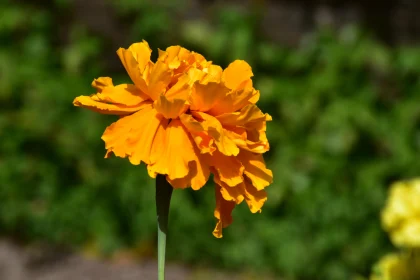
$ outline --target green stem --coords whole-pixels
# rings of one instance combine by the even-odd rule
[[[173,189],[171,185],[167,181],[165,176],[159,174],[156,179],[156,207],[157,211],[158,233],[158,280],[165,280],[165,262],[166,244],[166,240],[168,228],[168,219],[170,202]]]

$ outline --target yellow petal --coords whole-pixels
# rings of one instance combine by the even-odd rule
[[[256,154],[243,150],[241,150],[237,157],[244,167],[245,168],[244,173],[251,181],[256,190],[262,190],[273,182],[273,174],[271,170],[267,169],[262,154]]]
[[[194,149],[194,144],[189,136],[188,132],[182,124],[180,120],[172,120],[166,128],[165,139],[164,143],[162,143],[162,147],[163,151],[161,155],[157,157],[151,157],[152,164],[148,166],[149,174],[167,174],[170,180],[183,178],[189,174],[189,167],[188,163],[197,159],[196,153]]]
[[[217,172],[221,181],[225,183],[231,187],[235,186],[244,181],[242,176],[244,171],[244,167],[239,160],[238,160],[233,156],[226,156],[217,151],[216,150],[210,158],[211,164]]]
[[[222,230],[231,224],[233,221],[231,214],[235,206],[235,202],[229,201],[224,200],[221,194],[221,188],[219,185],[215,185],[215,189],[216,205],[214,212],[214,216],[218,221],[213,232],[213,235],[217,238],[221,238],[223,237]]]
[[[263,190],[258,190],[247,180],[244,181],[245,191],[245,200],[248,205],[249,208],[252,213],[261,212],[261,209],[267,199],[267,193]]]
[[[207,111],[212,108],[217,101],[224,98],[229,91],[223,84],[212,82],[205,84],[201,84],[196,82],[192,89],[191,95],[189,100],[191,105],[191,110],[194,110],[203,112]]]
[[[188,105],[185,104],[186,101],[181,99],[175,99],[170,101],[163,95],[162,95],[154,102],[154,106],[156,110],[160,113],[167,119],[174,119],[185,112],[188,108]]]
[[[147,84],[142,74],[143,74],[140,68],[139,62],[136,60],[140,57],[137,53],[133,53],[130,49],[119,48],[121,49],[118,49],[117,54],[119,57],[124,67],[129,75],[131,79],[138,89],[147,94],[148,94],[148,89]],[[150,57],[150,52],[149,54],[149,59]]]
[[[169,69],[168,65],[161,61],[158,61],[153,67],[149,77],[148,92],[149,96],[154,100],[157,100],[159,96],[164,94],[166,91],[167,86],[168,86],[171,81],[173,73],[172,70]]]
[[[226,86],[231,89],[235,89],[237,88],[243,83],[249,80],[253,75],[252,70],[249,64],[246,62],[242,60],[237,60],[233,62],[224,70],[222,77],[222,79]]]
[[[107,127],[102,137],[105,143],[105,147],[108,151],[107,156],[112,152],[119,157],[124,157],[128,156],[131,163],[137,165],[142,161],[146,163],[150,163],[151,148],[157,131],[164,121],[152,106],[150,104],[149,106],[131,115],[120,118],[118,121]]]
[[[194,118],[203,120],[203,124],[209,136],[213,138],[217,147],[219,151],[225,155],[230,156],[235,156],[239,153],[239,149],[234,142],[230,138],[225,135],[224,130],[220,122],[214,117],[205,113],[194,111],[192,114]]]
[[[149,98],[132,85],[123,84],[116,86],[102,86],[99,93],[88,96],[79,96],[72,102],[76,106],[86,108],[99,113],[107,114],[126,115],[138,111],[151,103],[147,99]]]

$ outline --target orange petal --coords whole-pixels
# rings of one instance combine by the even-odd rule
[[[263,190],[258,190],[247,180],[246,179],[244,183],[245,189],[245,200],[248,205],[249,208],[252,213],[261,212],[261,209],[267,199],[267,193]]]
[[[223,125],[232,126],[244,126],[246,127],[248,123],[251,123],[261,121],[265,121],[267,116],[263,113],[261,111],[256,105],[251,104],[242,108],[240,111],[231,113],[227,113],[220,115],[216,117]]]
[[[252,96],[248,101],[252,104],[256,104],[258,101],[260,97],[260,92],[258,90],[254,90],[256,91],[253,91],[253,95]]]
[[[196,82],[193,87],[190,98],[191,110],[201,111],[203,112],[207,111],[213,107],[215,103],[224,98],[229,91],[223,84],[212,82],[205,84],[198,83]]]
[[[192,85],[197,81],[199,81],[204,78],[207,74],[201,70],[196,68],[190,68],[187,73],[189,77],[189,84]]]
[[[239,148],[255,153],[260,153],[258,154],[264,153],[269,150],[269,142],[265,139],[266,140],[261,139],[257,141],[253,141],[248,138],[249,139],[243,139],[243,135],[241,135],[234,131],[228,129],[224,129],[224,134],[230,138]],[[261,134],[265,134],[262,130]]]
[[[167,124],[167,120],[162,117],[154,108],[149,113],[145,113],[142,117],[142,120],[137,122],[137,126],[133,128],[130,132],[131,136],[127,139],[127,143],[133,147],[133,151],[129,159],[132,164],[137,165],[142,161],[148,164],[152,163],[151,159],[160,156],[163,152],[162,144],[164,143],[163,136],[164,138],[165,131]]]
[[[208,153],[212,154],[216,149],[213,144],[214,144],[214,141],[212,137],[208,135],[207,131],[206,130],[203,125],[203,123],[196,120],[191,115],[187,114],[181,114],[180,119],[183,124],[191,134],[197,146],[201,153]]]
[[[260,93],[252,88],[243,88],[245,89],[237,90],[233,91],[227,95],[222,99],[218,100],[218,101],[209,111],[210,114],[217,116],[226,113],[234,112],[240,109],[249,104],[252,104],[251,100],[253,101],[258,100],[254,97]]]
[[[131,115],[120,118],[118,121],[110,125],[105,131],[102,137],[105,143],[105,147],[107,150],[107,157],[112,152],[119,157],[124,157],[128,156],[131,163],[137,165],[142,161],[146,163],[150,163],[150,157],[152,145],[156,134],[163,121],[159,114],[149,104],[149,106]]]
[[[206,159],[206,155],[202,155],[199,150],[195,146],[195,157],[194,161],[189,161],[189,171],[188,175],[183,178],[171,180],[169,177],[167,178],[169,183],[175,188],[185,188],[190,186],[194,190],[198,190],[204,186],[208,180],[210,174],[210,170],[208,162],[208,159]]]
[[[228,88],[232,89],[236,89],[237,88],[243,83],[249,80],[253,75],[252,70],[249,64],[246,62],[242,60],[237,60],[233,62],[224,70],[222,77],[222,80]]]
[[[149,46],[147,42],[144,40],[141,41],[143,42],[139,42],[131,44],[127,50],[127,51],[131,52],[133,57],[137,62],[139,66],[139,70],[140,69],[142,73],[150,61],[150,59],[152,51]]]
[[[99,85],[100,89],[99,93],[88,96],[80,96],[74,99],[73,105],[89,109],[100,113],[107,114],[126,115],[138,111],[144,107],[149,105],[148,97],[141,92],[133,85],[122,84],[117,86],[107,86]],[[92,83],[98,86],[95,81]]]
[[[244,181],[242,176],[244,171],[244,167],[239,160],[238,160],[233,156],[226,156],[217,151],[215,151],[210,159],[211,164],[217,172],[221,181],[227,184],[228,186],[233,187]]]
[[[189,136],[188,132],[182,124],[180,120],[172,120],[166,128],[165,140],[161,147],[163,151],[161,155],[157,157],[151,157],[152,164],[147,167],[150,175],[159,174],[167,174],[170,180],[183,178],[189,174],[189,167],[188,163],[197,159],[196,153],[194,149],[194,144]]]
[[[251,181],[256,190],[262,190],[273,182],[273,174],[271,170],[267,169],[262,154],[256,154],[243,150],[241,150],[237,157],[242,164],[245,168],[244,173]]]
[[[173,99],[182,99],[187,100],[188,96],[190,95],[191,89],[190,78],[188,74],[184,73],[179,77],[177,81],[165,94],[166,98],[170,100]]]
[[[164,94],[166,91],[167,86],[168,86],[171,81],[173,73],[174,72],[170,69],[169,69],[168,65],[161,61],[158,61],[153,67],[149,76],[148,93],[150,97],[154,100],[158,99],[159,96]]]
[[[115,104],[119,104],[129,106],[136,106],[142,102],[148,100],[150,100],[148,96],[137,89],[134,85],[126,84],[122,84],[114,87],[106,87],[102,89],[101,93],[96,94],[92,98],[93,100],[101,102],[105,102]]]
[[[92,85],[93,89],[94,88],[99,92],[101,92],[104,88],[108,87],[112,87],[114,86],[112,80],[112,78],[108,77],[99,77],[98,79],[94,79],[94,80],[91,85]]]
[[[203,72],[207,74],[205,75],[204,75],[200,81],[200,83],[205,84],[211,82],[215,82],[220,83],[223,70],[220,66],[216,65],[211,65],[207,68],[203,69]]]
[[[220,122],[214,117],[205,113],[194,111],[193,110],[192,115],[196,118],[203,120],[203,124],[209,136],[213,138],[217,147],[219,151],[225,155],[230,156],[235,156],[239,153],[239,149],[234,142],[230,138],[225,135],[224,130]]]
[[[237,204],[240,204],[245,198],[245,186],[243,182],[235,186],[229,186],[221,180],[221,179],[217,172],[214,172],[214,171],[213,167],[214,180],[215,184],[219,185],[221,188],[221,193],[224,199],[228,201],[233,201]]]
[[[181,63],[187,59],[190,55],[192,53],[188,50],[179,46],[170,46],[164,51],[159,50],[159,56],[158,60],[164,62],[168,65],[170,69],[176,69],[180,67]]]
[[[135,43],[130,46],[128,50],[131,52],[134,58],[137,62],[139,68],[142,74],[144,72],[146,67],[149,63],[152,50],[150,48],[148,44],[144,39],[141,43]]]
[[[247,128],[247,139],[254,142],[268,142],[266,134],[266,127],[265,122],[263,122],[258,125],[256,122],[255,127],[256,128]]]
[[[138,88],[145,93],[148,93],[148,89],[147,84],[143,76],[142,68],[147,67],[144,64],[146,60],[149,61],[150,57],[151,50],[146,46],[142,43],[132,44],[128,50],[123,48],[118,49],[117,53],[123,65],[130,77],[133,82],[136,86]],[[145,52],[141,52],[142,49]],[[148,51],[145,50],[148,49]]]
[[[167,119],[174,119],[185,112],[188,108],[188,105],[185,104],[186,100],[179,99],[175,99],[171,101],[170,101],[163,95],[162,95],[154,102],[154,106],[156,110],[160,113]]]
[[[221,188],[219,185],[215,185],[215,189],[216,205],[214,212],[214,216],[218,221],[213,232],[213,235],[217,238],[221,238],[223,237],[222,230],[231,224],[233,221],[231,214],[235,206],[235,203],[231,201],[227,201],[223,199],[221,192]]]

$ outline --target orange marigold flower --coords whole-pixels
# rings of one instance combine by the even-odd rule
[[[267,196],[264,190],[272,181],[272,172],[266,167],[262,154],[270,149],[266,134],[266,121],[272,120],[270,116],[262,112],[255,104],[259,98],[259,91],[254,89],[251,78],[253,74],[251,68],[245,61],[237,60],[232,63],[224,70],[199,54],[178,46],[172,46],[163,51],[159,50],[159,57],[155,63],[150,60],[151,50],[146,41],[132,44],[128,49],[120,48],[117,53],[134,84],[114,85],[111,78],[102,76],[91,83],[98,93],[88,96],[79,96],[72,103],[76,106],[87,108],[100,113],[119,115],[119,120],[107,127],[102,137],[107,151],[105,157],[109,157],[111,153],[119,157],[128,157],[131,163],[137,165],[143,162],[147,165],[149,175],[154,178],[159,174],[163,174],[174,188],[190,188],[197,190],[204,186],[212,172],[216,186],[216,207],[214,214],[218,221],[213,234],[217,237],[222,237],[222,230],[232,222],[231,212],[235,206],[245,200],[252,212],[260,212]]]

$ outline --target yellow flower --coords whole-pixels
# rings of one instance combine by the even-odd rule
[[[128,157],[131,163],[137,165],[143,162],[147,165],[149,175],[154,178],[159,174],[166,175],[167,181],[175,188],[190,188],[197,190],[204,186],[211,173],[215,175],[216,208],[214,214],[218,221],[213,234],[217,237],[222,237],[222,230],[232,222],[231,213],[235,205],[245,201],[253,213],[260,211],[268,196],[264,190],[272,181],[272,172],[266,167],[262,154],[270,149],[266,134],[266,121],[272,120],[269,115],[263,113],[255,104],[259,98],[259,92],[253,88],[251,67],[244,61],[236,60],[224,70],[199,54],[178,46],[172,46],[163,51],[159,50],[159,56],[155,63],[150,60],[151,50],[146,42],[132,44],[128,49],[120,48],[117,53],[133,83],[114,85],[111,78],[103,77],[93,80],[92,85],[98,93],[88,96],[79,96],[73,101],[74,105],[90,109],[103,114],[112,114],[120,116],[119,120],[107,127],[102,137],[107,151],[105,157],[109,157],[111,153],[119,157]]]
[[[392,185],[389,197],[385,208],[382,213],[382,225],[390,234],[391,239],[395,246],[407,248],[420,248],[420,179],[416,179],[410,181],[398,182]]]
[[[407,254],[395,254],[389,254],[382,258],[375,266],[371,275],[370,280],[416,280],[420,279],[420,258],[416,256],[411,256]]]

